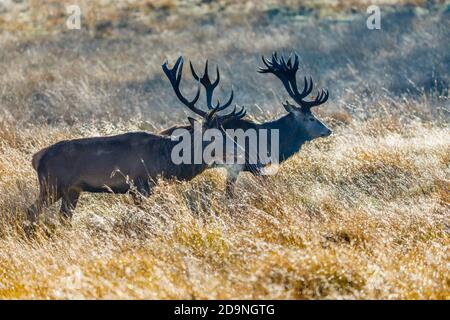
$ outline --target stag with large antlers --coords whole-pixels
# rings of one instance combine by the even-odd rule
[[[278,130],[280,139],[278,161],[282,162],[300,150],[301,146],[306,142],[321,137],[325,137],[331,135],[331,130],[324,124],[312,113],[311,108],[318,106],[326,102],[329,96],[328,91],[321,90],[314,100],[305,100],[313,89],[313,82],[311,78],[304,77],[304,86],[301,92],[298,90],[296,77],[299,66],[299,58],[297,54],[292,55],[286,58],[282,55],[279,59],[275,52],[270,59],[261,58],[265,67],[260,67],[258,71],[261,73],[270,73],[276,76],[281,81],[289,95],[297,105],[291,104],[288,100],[282,105],[288,113],[280,118],[276,120],[263,123],[257,123],[248,119],[241,119],[245,115],[245,111],[238,117],[223,124],[224,129],[240,129],[244,130],[254,129],[258,133],[265,129],[270,132],[272,130]],[[228,165],[227,194],[231,195],[236,180],[240,172],[247,171],[257,175],[261,173],[261,168],[265,165],[260,163],[254,164],[250,163],[248,157],[243,165]],[[195,79],[200,80],[200,82],[210,93],[207,104],[210,109],[215,107],[211,104],[212,92],[215,83],[210,83],[207,67],[202,78],[199,79],[191,63],[191,71]],[[165,130],[161,134],[169,135],[177,128],[190,126],[175,126]],[[219,71],[217,67],[217,79],[219,79]]]
[[[149,195],[154,182],[158,177],[183,180],[189,180],[199,174],[207,168],[208,164],[203,162],[199,164],[174,164],[171,160],[171,152],[178,141],[172,141],[170,137],[143,132],[133,132],[114,136],[87,138],[59,142],[40,151],[33,156],[32,164],[37,172],[40,188],[39,198],[28,210],[29,220],[35,221],[43,207],[62,199],[60,211],[63,217],[71,217],[81,192],[104,192],[125,193],[129,191],[138,191],[131,194]],[[223,106],[208,104],[208,110],[204,111],[196,106],[200,93],[200,87],[192,100],[187,99],[180,91],[180,85],[183,67],[183,60],[181,56],[171,70],[166,63],[162,67],[172,86],[178,99],[188,108],[203,118],[201,125],[201,130],[216,128],[220,129],[228,122],[239,118],[243,115],[235,110],[227,115],[219,116],[217,112],[224,109],[230,105],[232,98]],[[191,118],[190,139],[194,139],[194,120]],[[204,149],[209,143],[201,140],[201,148]],[[201,83],[206,84],[207,79],[203,79]]]

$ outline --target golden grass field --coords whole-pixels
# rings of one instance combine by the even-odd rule
[[[450,6],[444,1],[387,1],[380,31],[365,30],[365,1],[325,2],[309,14],[297,9],[313,1],[268,2],[257,13],[216,10],[217,1],[199,8],[177,1],[136,1],[133,11],[120,1],[110,1],[105,14],[93,13],[83,30],[68,32],[58,19],[47,22],[52,1],[30,1],[30,7],[11,7],[0,13],[0,25],[18,14],[21,28],[2,28],[0,59],[0,299],[446,299],[450,299],[450,183],[449,72]],[[302,58],[301,76],[311,74],[319,87],[327,87],[331,93],[330,100],[316,111],[333,130],[332,137],[307,143],[300,152],[281,165],[277,175],[258,178],[245,173],[239,178],[235,197],[228,201],[224,195],[225,173],[220,169],[210,169],[190,182],[160,181],[153,195],[137,208],[129,195],[82,195],[71,225],[61,225],[56,218],[58,206],[47,209],[33,234],[25,232],[24,213],[38,194],[37,177],[30,163],[33,153],[59,140],[141,130],[156,131],[184,121],[188,113],[178,104],[160,68],[162,62],[182,54],[199,66],[208,58],[221,65],[224,95],[232,83],[236,92],[235,102],[247,106],[249,116],[261,122],[282,115],[281,102],[287,98],[280,82],[255,72],[260,55],[276,51],[297,51]],[[184,9],[198,14],[201,19],[177,21]],[[99,16],[112,20],[112,25],[98,25]],[[183,85],[186,92],[193,83],[188,77]],[[324,16],[314,14],[320,9]]]

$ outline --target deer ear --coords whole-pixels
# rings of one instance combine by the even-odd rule
[[[288,113],[292,112],[293,110],[294,112],[294,109],[292,105],[287,101],[285,102],[287,103],[282,103],[283,106]]]
[[[188,120],[192,128],[193,126],[194,128],[194,126],[197,121],[197,120],[191,117],[188,117]]]

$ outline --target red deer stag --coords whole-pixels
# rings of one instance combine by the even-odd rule
[[[241,129],[245,131],[253,128],[258,134],[262,129],[266,129],[270,136],[270,130],[278,130],[279,136],[279,148],[278,163],[284,161],[300,150],[301,146],[306,142],[321,137],[327,137],[333,132],[313,114],[311,109],[326,102],[329,96],[328,91],[320,90],[314,100],[304,100],[313,91],[313,83],[312,78],[308,79],[304,76],[304,86],[302,92],[298,91],[296,76],[299,66],[299,58],[297,54],[292,55],[287,58],[284,57],[278,58],[277,53],[273,53],[271,59],[262,58],[265,67],[259,68],[258,72],[263,73],[270,73],[280,79],[289,95],[293,99],[297,105],[293,105],[287,101],[282,105],[288,113],[278,119],[262,123],[257,123],[248,119],[241,119],[245,114],[244,110],[242,116],[223,124],[224,129]],[[265,165],[260,163],[254,164],[250,163],[246,157],[245,164],[227,165],[228,176],[227,181],[227,194],[231,195],[236,180],[240,172],[247,171],[257,175],[261,173],[261,169]],[[209,91],[213,90],[215,86],[209,80],[207,67],[202,78],[199,79],[191,63],[191,70],[193,77],[197,80]],[[183,126],[182,125],[172,127],[161,132],[161,134],[170,135],[176,128],[189,128],[189,125]],[[211,103],[211,97],[207,106],[212,110],[214,107]],[[217,81],[219,78],[219,72],[217,68]]]
[[[125,193],[130,190],[130,180],[140,194],[149,195],[156,177],[190,180],[207,168],[208,164],[203,162],[199,164],[174,164],[171,160],[171,151],[178,141],[172,141],[170,137],[144,132],[132,132],[119,135],[107,137],[98,137],[61,141],[38,152],[33,157],[32,164],[38,175],[40,190],[39,198],[28,210],[28,218],[32,221],[36,220],[43,207],[62,199],[60,213],[65,218],[70,218],[76,206],[81,192],[104,192]],[[195,107],[200,95],[200,84],[194,98],[190,100],[184,97],[179,88],[183,69],[183,60],[180,56],[171,70],[165,62],[162,67],[172,86],[178,99],[188,108],[203,118],[201,129],[220,128],[228,122],[239,118],[242,114],[234,112],[218,117],[217,112],[226,108],[231,104],[231,100],[222,106],[218,105],[207,111]],[[200,146],[204,149],[209,143],[202,141]],[[190,132],[190,139],[194,139],[193,128]],[[190,119],[192,128],[195,120]]]

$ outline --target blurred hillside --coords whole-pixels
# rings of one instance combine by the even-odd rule
[[[357,107],[385,97],[396,100],[407,94],[409,99],[431,93],[433,97],[447,95],[450,81],[450,51],[448,45],[450,37],[450,6],[442,1],[374,1],[381,5],[381,30],[369,30],[366,26],[366,1],[133,1],[81,1],[82,13],[82,30],[68,30],[66,26],[65,2],[47,1],[3,1],[0,19],[1,30],[0,39],[0,102],[3,118],[26,123],[39,121],[72,123],[78,119],[96,118],[111,119],[126,118],[152,119],[164,124],[180,117],[183,113],[163,76],[160,66],[166,59],[172,62],[180,55],[192,60],[198,68],[207,58],[221,65],[224,91],[232,85],[236,88],[236,103],[246,105],[253,116],[267,117],[263,113],[281,112],[280,103],[287,96],[275,78],[255,73],[262,54],[269,54],[274,51],[290,52],[295,51],[301,55],[301,75],[312,75],[318,86],[326,87],[332,92],[328,110],[343,109],[351,114]],[[183,86],[187,93],[193,86],[192,78],[187,77]],[[443,102],[436,101],[433,113],[438,113]],[[179,112],[166,112],[176,105]],[[356,93],[359,101],[348,99]]]
[[[292,16],[312,16],[322,18],[341,18],[352,14],[365,12],[366,8],[371,5],[377,5],[389,11],[407,6],[412,7],[419,7],[429,10],[446,3],[445,0],[321,0],[242,0],[128,0],[76,1],[64,0],[60,1],[50,0],[0,0],[0,24],[2,32],[16,34],[42,34],[60,32],[64,31],[67,9],[71,5],[79,5],[82,11],[85,28],[93,30],[116,26],[122,28],[130,24],[141,28],[150,27],[160,31],[170,29],[177,29],[184,25],[194,24],[202,20],[207,21],[211,16],[230,17],[245,17],[250,20],[256,15],[271,15],[286,14]]]

